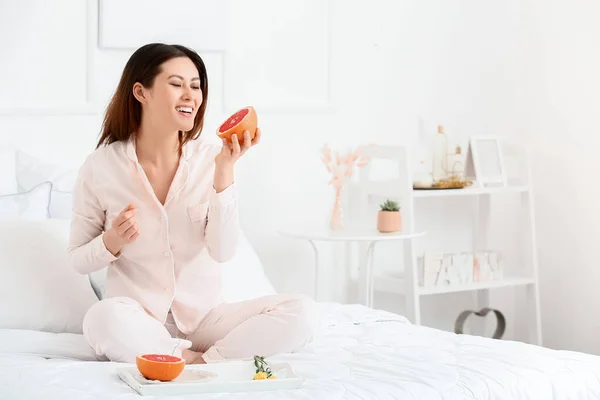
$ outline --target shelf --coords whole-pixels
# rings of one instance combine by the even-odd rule
[[[505,278],[505,279],[457,285],[435,286],[424,287],[420,286],[417,287],[417,293],[422,296],[439,294],[463,292],[468,291],[474,291],[479,290],[530,285],[535,283],[535,278],[509,277]],[[405,283],[403,277],[388,276],[384,275],[374,276],[374,285],[376,290],[380,290],[385,292],[400,293],[405,293]]]
[[[441,286],[419,287],[419,295],[428,295],[448,293],[452,293],[485,289],[501,288],[506,287],[520,286],[534,284],[535,280],[532,278],[506,278],[506,279],[483,282],[478,282],[469,284]]]
[[[418,280],[410,280],[397,269],[383,265],[366,265],[360,276],[360,285],[364,283],[365,303],[368,307],[376,305],[374,292],[384,292],[403,295],[411,294],[411,298],[404,302],[404,314],[413,324],[422,325],[423,303],[448,301],[441,296],[425,298],[433,295],[451,293],[462,293],[466,296],[474,295],[478,307],[490,306],[487,292],[509,288],[525,292],[528,305],[526,326],[533,344],[542,345],[541,330],[537,252],[532,195],[534,189],[527,146],[488,136],[475,135],[469,138],[469,146],[481,140],[492,140],[499,151],[493,155],[499,161],[505,185],[494,184],[482,185],[483,179],[473,179],[471,186],[460,189],[444,189],[414,188],[413,185],[426,185],[432,183],[433,176],[416,177],[415,172],[425,173],[426,171],[414,171],[411,167],[414,161],[410,147],[403,146],[375,145],[365,147],[363,154],[371,160],[383,160],[397,171],[396,176],[387,178],[378,176],[367,168],[358,174],[357,182],[352,183],[350,194],[358,200],[349,202],[350,212],[369,213],[372,219],[377,206],[389,197],[403,204],[403,216],[410,224],[411,229],[435,229],[441,231],[440,237],[432,240],[408,240],[403,243],[403,259],[399,260],[407,272],[413,271],[418,274],[423,267],[418,255],[427,253],[430,248],[433,252],[445,251],[439,249],[438,238],[446,248],[466,247],[466,251],[493,247],[493,241],[503,232],[495,229],[506,229],[505,223],[512,225],[516,234],[523,237],[514,242],[516,248],[508,248],[503,258],[507,260],[520,260],[504,269],[504,279],[465,284],[438,286],[420,286]],[[459,220],[445,221],[432,220],[429,209],[421,209],[426,205],[445,205],[450,209],[460,206],[462,211],[471,213],[470,218],[458,227]],[[500,200],[510,200],[506,206],[514,206],[517,218],[497,224],[492,219],[497,207],[496,197]],[[472,233],[473,239],[459,245],[460,240],[469,229]],[[467,159],[464,166],[475,167],[477,160]],[[365,260],[375,263],[369,252]],[[462,236],[454,240],[455,230]],[[470,171],[465,170],[465,177],[471,177]]]
[[[477,195],[499,193],[505,193],[516,192],[516,193],[529,191],[530,187],[527,185],[511,185],[513,186],[485,187],[481,187],[457,189],[441,189],[437,190],[427,189],[425,190],[413,189],[412,193],[414,198],[439,197],[462,196]]]

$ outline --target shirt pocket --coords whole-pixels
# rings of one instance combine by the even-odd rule
[[[208,214],[209,201],[205,201],[189,207],[188,208],[188,215],[191,222],[202,222],[206,221]]]

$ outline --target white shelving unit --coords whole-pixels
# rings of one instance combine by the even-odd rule
[[[440,190],[413,190],[411,165],[405,146],[373,146],[364,150],[371,158],[372,162],[359,172],[358,179],[349,186],[349,208],[359,221],[372,221],[374,207],[385,198],[397,199],[401,202],[403,223],[403,231],[407,233],[415,232],[415,224],[419,217],[415,212],[415,204],[426,199],[430,202],[443,202],[459,196],[467,197],[476,202],[478,211],[476,214],[472,247],[473,251],[488,249],[488,236],[492,228],[490,224],[491,214],[490,204],[493,196],[500,194],[516,196],[520,199],[519,221],[523,225],[516,228],[519,235],[520,249],[517,256],[519,268],[507,268],[503,279],[465,284],[441,286],[420,286],[418,277],[419,271],[417,261],[418,255],[415,241],[402,241],[404,269],[395,274],[376,274],[373,278],[373,285],[371,290],[398,293],[405,296],[406,310],[405,314],[414,324],[421,324],[421,297],[462,292],[476,292],[477,309],[490,307],[490,291],[500,288],[513,288],[524,291],[525,304],[519,304],[520,312],[526,311],[525,317],[530,343],[541,345],[542,341],[538,279],[538,265],[536,249],[535,224],[529,162],[526,150],[503,142],[503,152],[506,163],[507,168],[516,167],[515,171],[508,171],[509,182],[508,186],[490,187],[481,187],[475,186],[462,189]],[[391,180],[376,181],[371,179],[371,164],[378,159],[394,162],[398,169],[398,177]],[[420,230],[429,231],[421,225]]]

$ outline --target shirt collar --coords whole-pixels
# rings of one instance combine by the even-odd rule
[[[127,155],[132,161],[137,162],[139,161],[135,150],[135,134],[132,134],[125,144],[125,150]],[[182,148],[182,159],[187,160],[190,158],[193,152],[193,147],[190,145],[192,141],[188,141]]]
[[[125,144],[125,149],[128,156],[132,161],[137,162],[138,162],[137,153],[136,155],[135,146],[135,136],[136,135],[132,134]]]

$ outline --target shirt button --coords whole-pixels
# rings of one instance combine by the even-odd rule
[[[167,220],[168,219],[167,216],[164,215],[160,218],[163,220]]]
[[[165,257],[166,255],[167,257],[170,256],[170,252],[165,252],[163,253]]]

